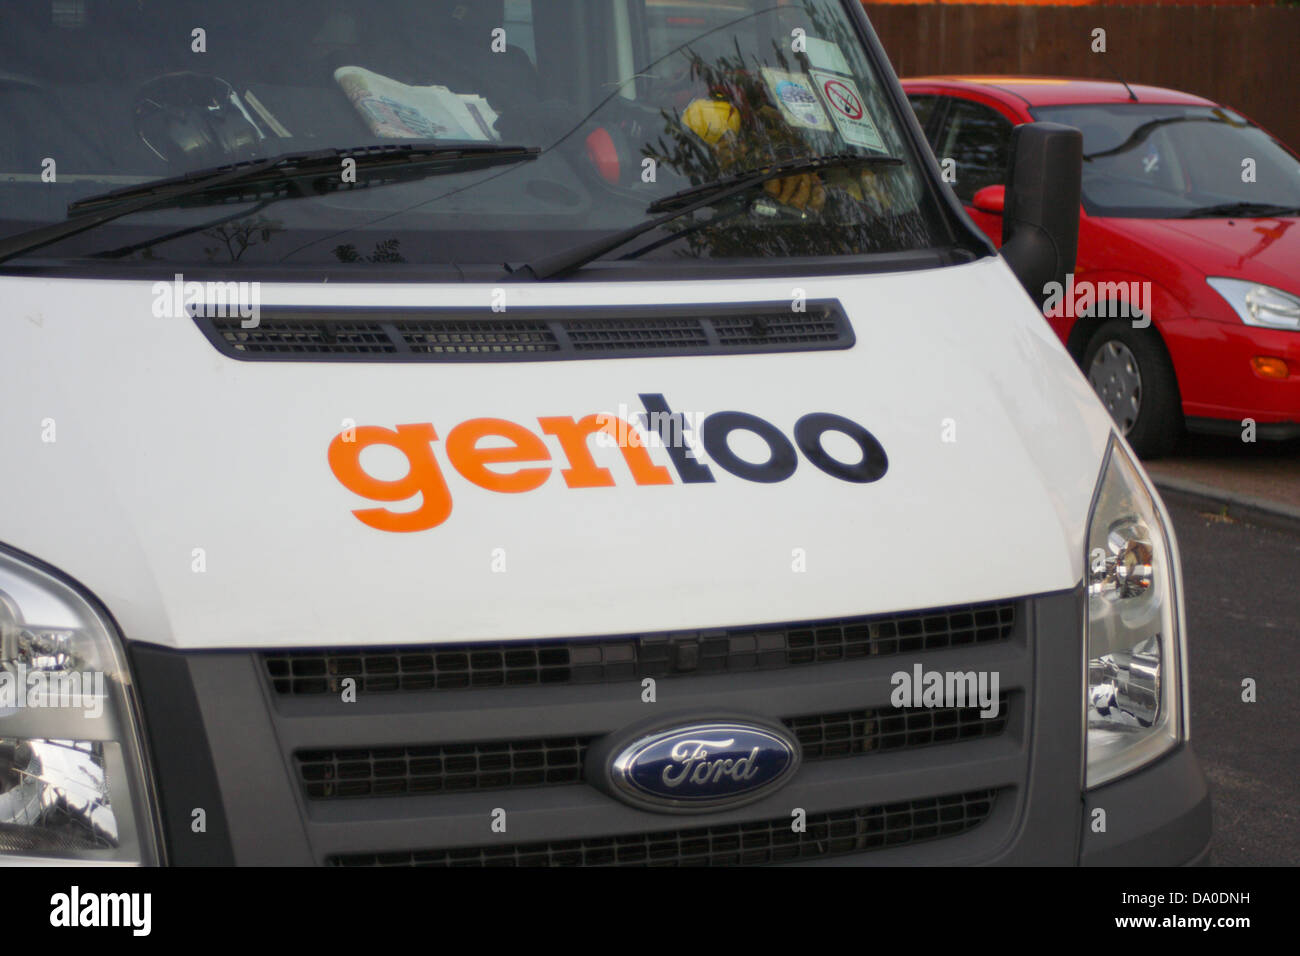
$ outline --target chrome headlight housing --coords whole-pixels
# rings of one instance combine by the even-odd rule
[[[71,862],[117,864],[155,864],[159,862],[157,817],[148,778],[139,723],[123,651],[112,622],[76,590],[36,564],[0,548],[0,862]]]
[[[1300,297],[1267,285],[1243,280],[1219,277],[1208,277],[1206,281],[1233,309],[1245,324],[1258,327],[1300,331]]]
[[[1086,690],[1084,703],[1086,734],[1086,787],[1095,787],[1133,771],[1158,758],[1186,738],[1183,614],[1176,542],[1164,511],[1124,443],[1112,437],[1089,522],[1087,535]]]

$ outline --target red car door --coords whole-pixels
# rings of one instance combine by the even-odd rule
[[[975,195],[987,187],[1005,186],[1013,122],[992,106],[950,95],[947,109],[934,141],[934,150],[947,179],[975,222],[997,246],[1001,244],[1002,224],[1000,197],[986,193],[981,199],[987,210],[975,207]]]

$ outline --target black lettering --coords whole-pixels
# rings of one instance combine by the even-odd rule
[[[879,480],[888,470],[887,455],[879,442],[866,428],[844,417],[827,413],[814,413],[803,416],[796,424],[794,434],[799,448],[811,463],[828,474],[849,482],[868,483]],[[847,435],[859,445],[863,454],[861,461],[854,464],[847,464],[832,457],[822,448],[821,437],[826,431],[835,431]]]
[[[709,468],[694,458],[683,437],[684,427],[681,414],[671,411],[662,394],[643,394],[638,395],[648,413],[642,417],[643,427],[650,431],[653,422],[683,483],[706,483],[716,481]]]
[[[704,421],[702,428],[702,440],[706,451],[713,461],[725,470],[742,479],[763,483],[774,483],[786,480],[796,471],[797,455],[789,440],[776,426],[757,416],[733,411],[714,413]],[[771,455],[767,462],[754,464],[741,459],[732,452],[727,443],[728,434],[737,429],[749,431],[758,435],[768,444]]]

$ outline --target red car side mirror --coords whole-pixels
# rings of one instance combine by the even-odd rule
[[[972,204],[975,209],[985,213],[1001,216],[1004,212],[1005,200],[1005,185],[990,185],[977,191],[972,198]]]

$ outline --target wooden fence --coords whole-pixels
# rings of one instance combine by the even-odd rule
[[[1031,74],[1126,80],[1190,91],[1242,111],[1300,153],[1300,6],[1177,6],[1157,4],[1066,6],[923,3],[883,3],[867,1],[863,4],[900,77],[934,74]],[[1092,53],[1094,29],[1106,30],[1106,53]]]

